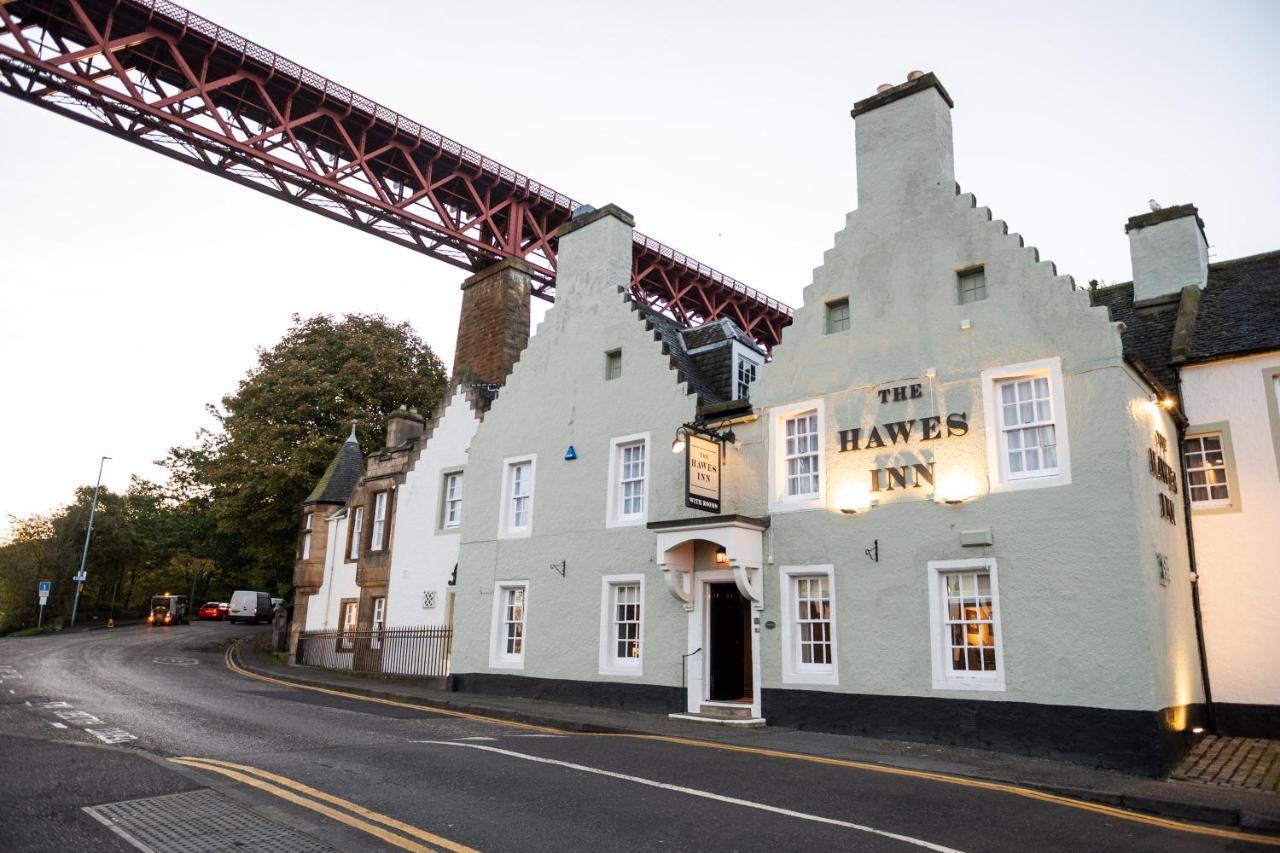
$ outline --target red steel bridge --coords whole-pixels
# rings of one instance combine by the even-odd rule
[[[532,267],[534,296],[552,300],[557,265],[555,232],[579,205],[568,197],[166,0],[0,0],[0,90],[128,141],[475,273],[507,257],[523,260]],[[770,350],[793,315],[789,307],[638,232],[634,239],[632,289],[636,298],[688,325],[728,316]]]

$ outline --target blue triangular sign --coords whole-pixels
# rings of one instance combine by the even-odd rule
[[[577,460],[577,456],[575,448],[570,444],[565,453],[564,458],[567,461]]]

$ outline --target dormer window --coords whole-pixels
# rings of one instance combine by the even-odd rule
[[[742,400],[750,398],[750,385],[756,381],[760,364],[739,351],[735,357],[735,388],[734,399]]]

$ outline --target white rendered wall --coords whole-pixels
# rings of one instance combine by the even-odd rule
[[[350,522],[346,513],[339,517],[326,519],[327,529],[327,548],[323,583],[309,603],[305,631],[338,629],[338,611],[342,598],[359,598],[359,589],[355,580],[356,562],[346,562],[347,529]]]
[[[449,401],[419,458],[398,491],[396,510],[395,541],[389,570],[386,624],[389,628],[446,624],[448,584],[458,560],[460,528],[444,529],[441,503],[445,473],[463,470],[467,461],[468,447],[479,423],[464,393],[458,389]],[[489,508],[469,506],[469,483],[463,475],[462,523],[467,524],[470,510],[487,512]],[[423,604],[428,591],[434,592],[434,607],[427,608]]]
[[[1273,389],[1274,377],[1280,374],[1280,352],[1189,367],[1182,369],[1182,396],[1193,435],[1202,426],[1226,422],[1235,464],[1228,472],[1233,507],[1219,510],[1194,510],[1194,530],[1206,648],[1214,702],[1280,705],[1280,461],[1277,457],[1275,425],[1280,419]]]

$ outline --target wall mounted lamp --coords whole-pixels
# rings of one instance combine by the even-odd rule
[[[728,557],[726,548],[722,546],[717,548],[715,556],[715,562],[717,566],[728,566],[730,562]]]
[[[952,505],[958,505],[971,498],[977,493],[977,482],[972,476],[961,473],[944,476],[935,488],[932,498],[937,503]]]

